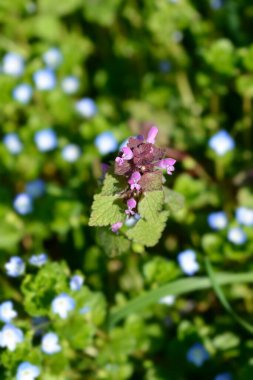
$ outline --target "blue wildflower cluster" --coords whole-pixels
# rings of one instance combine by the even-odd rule
[[[16,353],[23,347],[31,348],[35,341],[34,349],[39,349],[36,359],[31,355],[26,356],[26,349],[22,355],[18,354],[18,362],[5,363],[16,379],[24,380],[37,378],[41,373],[42,362],[47,356],[60,355],[65,356],[71,345],[73,350],[90,344],[95,332],[94,327],[103,321],[105,303],[103,297],[99,294],[92,294],[88,288],[84,286],[84,277],[80,274],[69,275],[67,267],[63,264],[50,263],[46,254],[42,253],[29,257],[26,271],[30,277],[29,281],[23,279],[24,289],[23,295],[24,309],[20,314],[17,310],[17,301],[7,300],[0,304],[0,321],[2,325],[0,331],[0,347],[6,352]],[[25,261],[18,256],[14,256],[5,264],[6,274],[10,277],[20,277],[24,275],[25,267]],[[70,339],[67,334],[65,339],[62,335],[61,330],[64,325],[67,330],[72,323],[86,324],[85,334],[78,334]],[[44,301],[39,294],[50,295],[48,301],[48,308],[45,308]],[[25,322],[21,320],[25,312],[28,317],[33,316],[35,311],[36,317]],[[63,282],[61,286],[56,282],[59,280],[58,272]],[[52,283],[48,284],[44,281],[51,276]],[[37,268],[37,272],[31,272],[33,266]],[[41,288],[41,281],[45,282]],[[42,315],[38,316],[41,311]]]
[[[253,225],[253,208],[241,206],[235,210],[235,219],[229,223],[228,215],[223,211],[219,211],[213,212],[208,215],[207,221],[209,226],[214,230],[221,231],[221,235],[226,230],[226,237],[228,241],[237,246],[245,244],[248,240],[248,232],[250,236],[250,229]]]

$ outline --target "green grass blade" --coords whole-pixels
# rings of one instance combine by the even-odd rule
[[[125,305],[118,308],[114,311],[109,314],[108,321],[108,325],[110,329],[112,327],[121,320],[134,313],[138,312],[146,307],[156,303],[163,297],[167,295],[174,295],[176,296],[189,293],[195,291],[206,289],[212,287],[212,283],[209,277],[195,277],[191,278],[182,279],[174,281],[155,289],[151,290],[144,294],[126,303]],[[249,273],[238,273],[234,274],[222,273],[216,273],[216,282],[219,286],[237,283],[253,282],[253,272]]]
[[[216,278],[216,276],[211,265],[209,260],[206,257],[205,261],[207,272],[216,295],[226,311],[245,329],[252,334],[253,332],[253,326],[243,319],[234,311],[229,303],[226,298]]]

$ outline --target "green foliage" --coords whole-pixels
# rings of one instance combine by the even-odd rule
[[[115,194],[120,190],[120,184],[117,178],[109,174],[107,174],[100,194],[94,196],[94,200],[92,206],[92,210],[89,222],[89,226],[107,226],[115,223],[124,220],[124,211],[122,202],[120,200],[119,194]]]
[[[110,257],[114,257],[119,255],[128,251],[130,247],[130,241],[122,235],[118,236],[113,234],[109,231],[105,229],[97,231],[97,237],[98,245],[100,245],[104,250],[106,254]]]
[[[165,201],[164,190],[156,190],[144,192],[141,199],[138,204],[138,212],[141,218],[133,227],[126,231],[126,236],[134,242],[148,247],[153,246],[159,241],[169,215],[169,211],[162,211]],[[107,226],[119,222],[123,222],[125,218],[124,207],[119,198],[119,194],[125,189],[126,184],[110,174],[107,174],[100,194],[94,196],[91,216],[89,222],[89,226]],[[102,244],[106,247],[107,254],[114,255],[126,251],[129,245],[124,237],[110,236],[109,232],[104,231],[100,236]],[[175,192],[167,190],[166,197],[166,207],[170,207],[175,211],[182,208],[183,198]]]
[[[0,380],[13,380],[17,378],[18,365],[27,361],[41,368],[40,380],[129,380],[136,379],[151,380],[216,379],[219,374],[229,372],[233,380],[250,380],[253,376],[251,317],[253,311],[252,274],[253,231],[249,216],[240,221],[237,214],[239,206],[253,209],[252,180],[252,106],[253,90],[252,3],[245,0],[203,1],[191,0],[152,0],[134,1],[112,0],[63,0],[59,2],[47,0],[1,0],[0,5],[0,101],[1,107],[0,164],[0,341],[4,325],[2,303],[11,300],[17,316],[9,322],[23,331],[24,338],[13,351],[1,346],[0,361]],[[155,123],[158,127],[157,146],[168,149],[165,155],[177,159],[173,176],[149,174],[141,184],[143,190],[138,209],[141,219],[131,218],[125,223],[126,204],[121,192],[128,189],[128,184],[109,172],[101,185],[101,163],[112,164],[122,143],[129,137],[141,134],[146,123]],[[63,59],[50,71],[56,80],[51,89],[41,90],[35,83],[35,72],[48,66],[44,54],[53,48],[58,49]],[[19,194],[29,192],[29,184],[38,179],[43,181],[44,191],[32,196],[30,213],[22,213],[14,203]],[[210,138],[222,129],[226,130],[236,143],[233,149],[221,156],[210,145]],[[64,319],[52,311],[52,301],[63,292],[74,299],[75,306]],[[36,133],[50,127],[57,136],[57,147],[47,151],[40,150],[35,141]],[[6,73],[5,56],[10,52],[20,54],[24,60],[24,71],[16,76]],[[209,352],[209,359],[199,366],[187,361],[189,350],[197,342],[202,343]],[[43,337],[50,332],[57,334],[61,351],[50,355],[42,350]],[[25,272],[15,278],[7,274],[6,264],[14,256],[19,256],[25,263]],[[79,115],[75,103],[84,97],[95,102],[96,112],[92,117]],[[189,279],[189,263],[183,267],[179,254],[188,250],[195,252],[198,269]],[[15,94],[16,87],[24,83],[30,84],[33,92],[30,101],[22,103]],[[21,151],[16,154],[4,139],[11,133],[17,135],[22,145]],[[74,144],[81,150],[77,160],[67,160],[63,150],[70,144]],[[65,78],[73,75],[79,84],[74,94],[67,93],[63,85]],[[234,227],[239,227],[247,239],[242,244],[231,241],[229,234]],[[226,224],[210,225],[210,214],[219,211],[225,212]],[[115,140],[115,147],[107,155],[108,141],[102,137],[102,146],[97,143],[105,131],[111,133]],[[30,262],[31,257],[43,252],[48,255],[48,262],[35,265]],[[78,290],[70,286],[73,274],[79,274],[85,280]],[[111,223],[120,221],[124,223],[117,235],[111,232]],[[207,256],[213,269],[208,277],[204,261]],[[94,193],[95,201],[91,211]]]
[[[169,213],[165,211],[158,213],[152,215],[156,216],[156,220],[152,218],[144,220],[139,220],[137,224],[127,232],[127,237],[135,242],[146,246],[151,247],[157,244],[165,227],[166,222],[168,218]]]
[[[92,211],[89,223],[90,226],[107,226],[124,220],[124,215],[122,211],[123,208],[121,204],[118,196],[106,196],[102,195],[94,195],[94,201],[92,207]]]

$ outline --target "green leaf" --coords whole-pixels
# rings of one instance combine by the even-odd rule
[[[124,220],[125,216],[122,211],[122,207],[120,207],[119,200],[117,196],[104,196],[100,194],[94,196],[94,201],[92,207],[92,211],[89,222],[89,226],[107,226],[115,223]]]
[[[229,303],[226,298],[217,280],[216,275],[215,275],[209,260],[206,257],[205,261],[207,272],[209,276],[212,286],[215,292],[217,297],[220,301],[224,308],[241,326],[245,329],[252,334],[253,334],[253,326],[246,321],[242,318],[234,311]]]
[[[49,315],[50,311],[51,303],[54,297],[60,293],[65,291],[68,287],[67,282],[67,278],[69,274],[69,270],[67,266],[64,262],[59,263],[55,262],[49,262],[40,269],[36,275],[27,274],[22,283],[21,290],[24,296],[24,307],[27,313],[33,316]]]
[[[56,1],[46,0],[39,0],[39,7],[41,12],[50,13],[48,14],[63,15],[68,14],[74,11],[79,7],[82,5],[82,0],[61,0],[60,2]]]
[[[121,2],[120,0],[107,0],[106,2],[102,0],[87,0],[83,2],[83,3],[85,19],[89,21],[94,22],[103,26],[111,26],[117,14],[117,10]]]
[[[184,196],[177,192],[172,190],[165,187],[164,186],[165,201],[164,199],[165,207],[168,208],[171,212],[175,212],[174,213],[178,211],[184,207]]]
[[[128,238],[132,240],[137,243],[144,245],[148,247],[154,246],[158,242],[165,227],[165,225],[169,215],[169,211],[164,211],[160,213],[154,213],[152,218],[147,220],[147,221],[142,219],[138,221],[138,223],[132,228],[128,230],[126,234]],[[150,213],[146,209],[146,214]]]
[[[225,332],[221,334],[216,336],[213,341],[214,346],[218,349],[220,350],[224,350],[225,351],[239,346],[240,342],[240,339],[234,333],[230,332]]]
[[[146,192],[143,197],[138,206],[138,211],[142,219],[140,219],[136,225],[132,228],[128,230],[126,234],[128,238],[135,242],[149,247],[153,246],[157,243],[160,238],[169,214],[169,211],[161,211],[164,201],[164,191],[153,191],[151,192]]]
[[[130,301],[125,305],[118,308],[114,311],[110,313],[108,320],[108,325],[111,329],[116,323],[134,313],[138,312],[151,305],[156,303],[163,297],[167,295],[176,295],[176,296],[189,293],[194,291],[206,289],[212,287],[212,283],[209,277],[197,277],[195,278],[189,278],[177,280],[169,283],[158,288],[152,290]],[[219,286],[223,285],[246,282],[253,283],[253,273],[252,272],[248,273],[238,273],[234,274],[222,273],[216,273],[216,282]]]
[[[127,185],[125,181],[121,178],[117,176],[114,176],[108,173],[107,173],[104,180],[102,189],[101,194],[102,195],[107,195],[105,196],[114,195],[122,191],[123,191],[126,186]]]
[[[49,14],[42,14],[44,15],[33,16],[35,17],[28,18],[24,21],[23,26],[25,33],[28,37],[36,37],[50,41],[54,42],[61,39],[62,35],[64,34],[64,30],[63,26],[58,19]]]
[[[121,235],[117,235],[108,230],[104,229],[98,231],[97,237],[97,241],[98,243],[103,249],[108,256],[113,257],[117,256],[127,251],[130,247],[130,241],[123,236]]]
[[[148,192],[152,191],[162,190],[162,172],[158,171],[156,172],[150,172],[152,173],[146,172],[148,173],[143,174],[139,182],[139,183],[141,187],[144,192],[148,191]]]
[[[149,221],[154,221],[157,219],[157,215],[161,210],[163,205],[164,199],[164,192],[162,191],[151,191],[153,192],[149,192],[145,193],[143,198],[140,202],[138,207],[138,211],[142,218],[143,218]]]
[[[231,41],[227,39],[221,39],[215,41],[208,49],[206,52],[205,57],[207,61],[212,67],[216,71],[221,74],[230,75],[234,74],[235,54],[234,47]]]

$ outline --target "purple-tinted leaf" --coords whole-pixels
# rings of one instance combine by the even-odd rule
[[[131,171],[131,165],[128,161],[124,161],[122,165],[119,165],[116,161],[114,167],[114,171],[116,175],[128,175]]]
[[[141,187],[144,192],[149,191],[162,190],[162,173],[159,171],[155,171],[157,172],[152,172],[143,174],[139,182],[139,183]]]

